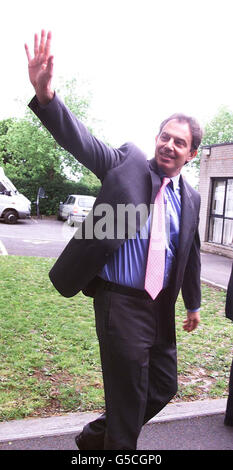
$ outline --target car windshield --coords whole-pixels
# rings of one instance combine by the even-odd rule
[[[80,198],[78,201],[78,205],[82,207],[88,207],[88,208],[93,206],[94,200],[95,199],[84,198]]]

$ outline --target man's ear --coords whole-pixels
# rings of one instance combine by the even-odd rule
[[[193,150],[195,151],[191,151],[190,154],[190,155],[187,161],[189,162],[196,157],[196,156],[198,152],[198,150]]]

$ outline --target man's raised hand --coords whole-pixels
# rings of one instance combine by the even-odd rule
[[[38,100],[41,104],[45,104],[49,103],[52,99],[54,95],[51,85],[53,74],[53,56],[50,55],[51,41],[52,35],[49,31],[46,38],[46,33],[43,29],[41,32],[40,44],[37,33],[34,37],[34,57],[32,58],[27,44],[25,44],[25,48],[28,60],[28,64],[29,76],[31,82],[35,90]]]

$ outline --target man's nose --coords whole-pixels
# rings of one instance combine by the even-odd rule
[[[174,140],[175,139],[171,138],[166,142],[166,147],[170,149],[171,150],[175,149],[174,148]]]

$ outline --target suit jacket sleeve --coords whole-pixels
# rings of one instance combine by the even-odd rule
[[[48,105],[44,106],[40,105],[36,96],[30,101],[29,106],[47,129],[53,136],[60,146],[70,153],[81,163],[98,176],[102,180],[108,170],[120,164],[125,156],[124,144],[120,149],[113,149],[94,137],[88,130],[55,94],[54,98]]]
[[[201,286],[200,277],[201,273],[200,252],[200,240],[198,228],[195,233],[194,239],[190,250],[189,255],[184,274],[183,282],[182,287],[182,294],[185,306],[187,310],[194,310],[200,308],[201,300]]]

